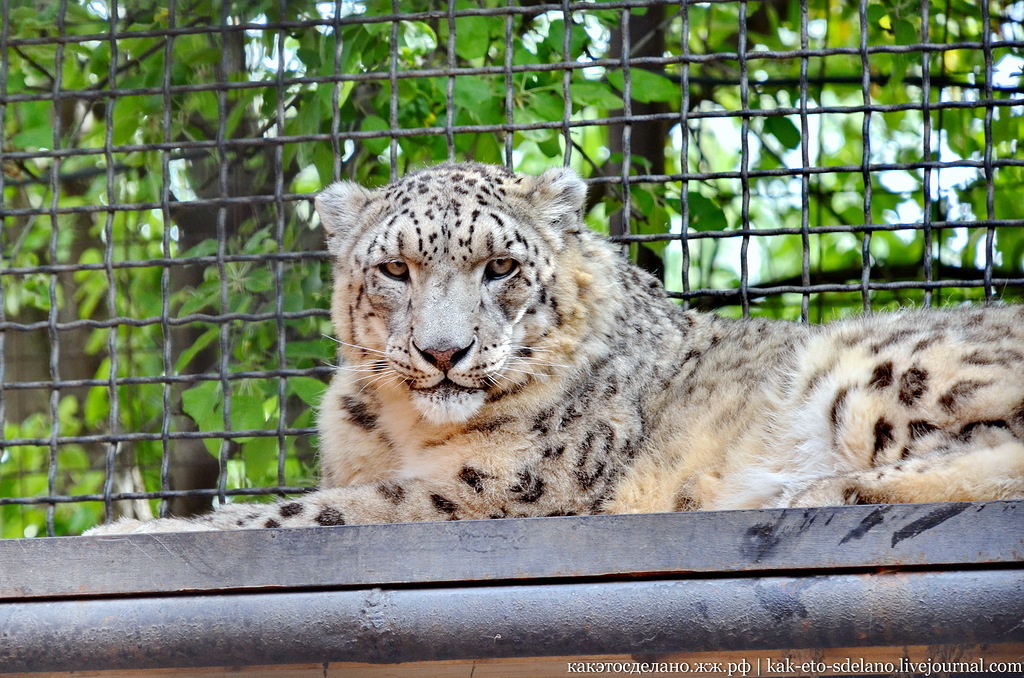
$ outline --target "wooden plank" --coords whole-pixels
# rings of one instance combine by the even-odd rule
[[[607,665],[679,664],[687,670],[669,673],[710,678],[734,678],[745,661],[752,669],[745,675],[786,677],[807,674],[795,669],[807,662],[839,667],[856,662],[863,668],[883,669],[885,664],[905,667],[907,662],[922,664],[932,661],[937,669],[941,663],[984,661],[986,666],[1019,664],[1024,670],[1024,642],[988,645],[960,645],[824,649],[818,650],[779,650],[756,652],[700,652],[656,656],[614,655],[472,660],[395,664],[333,663],[301,665],[111,671],[76,671],[72,672],[0,674],[6,678],[162,678],[185,675],[196,678],[432,678],[436,675],[456,678],[565,678],[571,663],[576,667],[581,663],[601,663]],[[890,675],[884,670],[852,672],[860,676]],[[1020,671],[1001,671],[1001,675],[1011,675]],[[622,675],[612,671],[601,671],[605,675]],[[940,675],[943,671],[933,670],[932,675]],[[652,670],[640,675],[655,675]],[[824,675],[837,675],[830,670]]]
[[[805,509],[543,518],[168,534],[0,540],[0,600],[13,599],[268,589],[312,589],[423,584],[677,575],[689,573],[777,572],[791,570],[977,565],[1024,562],[1024,501],[835,507]]]

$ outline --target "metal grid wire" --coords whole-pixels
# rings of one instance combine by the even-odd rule
[[[74,533],[107,516],[185,513],[247,495],[270,497],[309,488],[315,466],[311,404],[333,368],[327,309],[329,266],[308,200],[319,187],[342,177],[380,184],[410,169],[446,159],[481,159],[528,171],[564,163],[578,167],[592,186],[591,223],[622,243],[642,265],[663,275],[671,296],[697,308],[813,320],[894,304],[1021,299],[1024,225],[1012,200],[1024,162],[1020,73],[1024,48],[1022,5],[944,0],[846,6],[838,0],[667,2],[639,0],[537,4],[408,1],[299,3],[172,0],[164,10],[133,2],[64,0],[49,9],[0,0],[0,215],[0,420],[0,536]]]

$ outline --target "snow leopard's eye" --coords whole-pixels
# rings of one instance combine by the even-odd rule
[[[496,258],[489,261],[485,268],[484,275],[487,280],[499,280],[510,276],[519,270],[519,264],[516,260],[509,258]]]
[[[408,266],[404,261],[398,260],[387,261],[379,265],[378,268],[384,275],[392,279],[402,281],[407,280],[409,276],[409,271]]]

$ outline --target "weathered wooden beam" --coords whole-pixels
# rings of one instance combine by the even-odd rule
[[[778,573],[787,571],[995,565],[1024,563],[1024,501],[829,507],[809,509],[570,517],[198,533],[0,540],[0,600],[15,599],[226,591],[308,589],[613,577],[668,576],[693,573]]]
[[[996,643],[1020,648],[1024,634],[1024,501],[512,520],[2,541],[0,550],[0,672],[112,670],[346,662],[391,663],[594,655],[656,656],[677,653]]]

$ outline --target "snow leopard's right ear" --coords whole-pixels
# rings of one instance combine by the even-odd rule
[[[547,223],[570,229],[578,227],[582,220],[587,188],[585,183],[573,169],[565,167],[549,169],[539,176],[531,177],[532,185],[528,198],[534,208]]]
[[[346,236],[350,231],[360,223],[362,214],[370,198],[370,192],[356,183],[349,181],[341,181],[330,185],[321,192],[315,199],[315,207],[328,237],[329,248],[333,250],[338,238]]]

